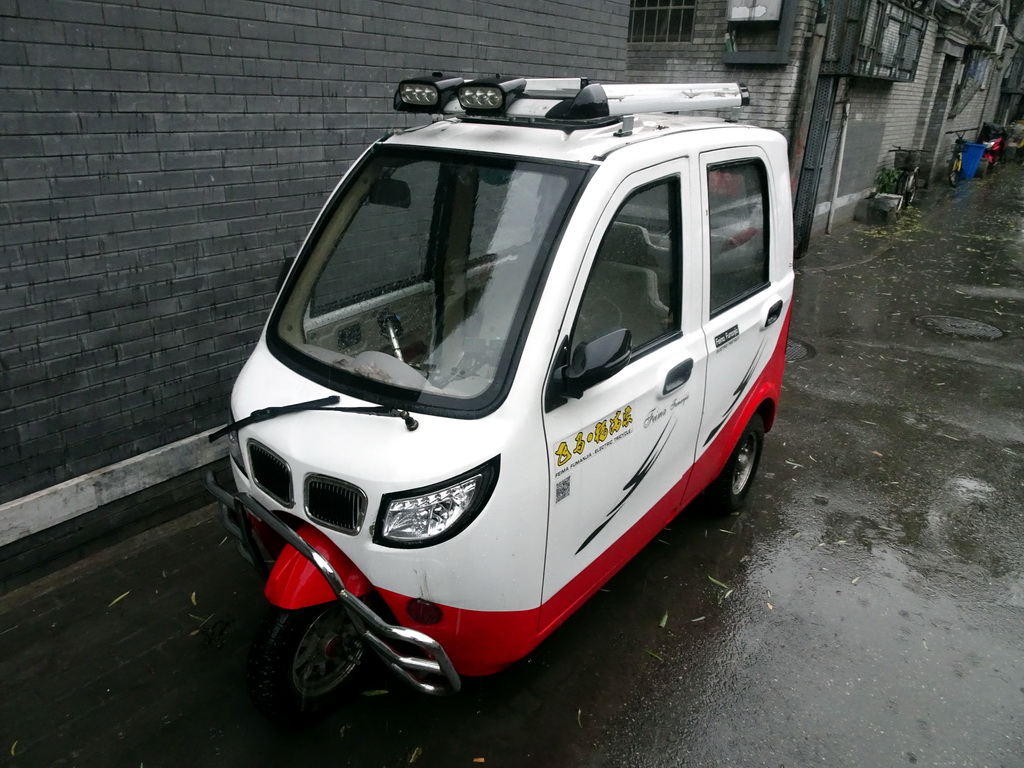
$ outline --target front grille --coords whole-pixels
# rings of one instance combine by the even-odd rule
[[[350,534],[357,534],[361,528],[367,505],[367,498],[363,490],[339,480],[319,475],[308,475],[305,482],[305,495],[306,511],[309,517],[318,522],[333,529]]]
[[[248,444],[250,461],[254,481],[257,486],[279,503],[286,507],[291,507],[294,503],[290,470],[286,462],[264,446],[254,441],[250,440]]]

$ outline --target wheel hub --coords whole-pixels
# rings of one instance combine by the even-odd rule
[[[737,455],[733,476],[732,487],[732,492],[737,495],[741,494],[743,490],[750,478],[753,467],[753,462],[757,451],[756,438],[752,435],[747,435]]]
[[[293,680],[298,690],[306,695],[320,695],[340,684],[359,664],[362,658],[363,647],[356,629],[341,606],[336,604],[327,609],[309,628],[299,644],[295,657],[292,670]]]

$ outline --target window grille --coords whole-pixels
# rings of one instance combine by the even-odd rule
[[[822,65],[822,74],[859,76],[904,82],[913,82],[928,20],[925,16],[890,0],[840,0],[834,13],[826,44],[826,53]]]
[[[629,42],[638,43],[672,43],[689,42],[692,38],[694,19],[695,0],[630,0]]]
[[[960,114],[974,96],[984,85],[988,77],[991,60],[983,49],[975,48],[969,48],[965,54],[963,73],[954,93],[953,102],[948,118],[953,118]]]

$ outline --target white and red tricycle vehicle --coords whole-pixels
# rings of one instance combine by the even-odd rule
[[[600,85],[577,79],[463,79],[434,75],[401,82],[395,108],[432,115],[431,123],[387,136],[368,149],[333,191],[286,276],[260,341],[234,386],[228,435],[236,494],[206,479],[245,555],[264,572],[272,613],[258,632],[249,658],[249,693],[264,714],[285,720],[322,707],[343,692],[367,651],[375,651],[398,676],[427,693],[458,692],[462,677],[493,674],[528,654],[702,492],[725,513],[739,508],[749,491],[780,394],[793,287],[790,185],[785,140],[777,133],[721,120],[669,114],[745,105],[747,93],[740,85]]]

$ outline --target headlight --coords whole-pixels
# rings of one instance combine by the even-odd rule
[[[449,100],[454,97],[456,89],[463,84],[464,80],[460,77],[448,77],[440,73],[436,72],[429,76],[416,77],[404,80],[400,83],[394,98],[394,106],[396,110],[402,111],[436,113],[441,113]]]
[[[503,78],[495,77],[475,80],[460,87],[457,92],[457,97],[463,109],[469,114],[504,113],[512,102],[525,91],[527,81],[522,78],[511,77]]]
[[[470,523],[486,504],[496,483],[499,466],[499,456],[483,465],[444,483],[403,493],[386,495],[382,501],[374,536],[376,543],[394,547],[419,547],[432,545],[453,537]]]

